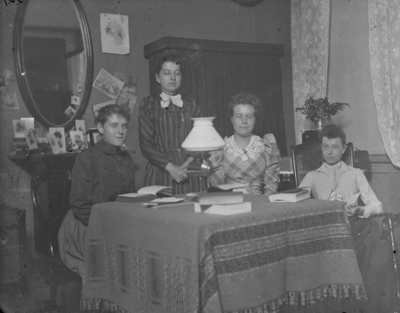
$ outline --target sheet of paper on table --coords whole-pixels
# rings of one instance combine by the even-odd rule
[[[154,207],[152,208],[159,207],[169,207],[179,203],[179,204],[184,201],[184,198],[170,197],[166,197],[164,198],[158,198],[148,202],[143,202],[142,204],[147,207]]]

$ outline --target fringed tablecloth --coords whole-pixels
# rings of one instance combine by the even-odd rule
[[[366,296],[350,233],[350,226],[344,212],[342,203],[329,201],[309,200],[298,203],[269,203],[261,196],[246,196],[252,203],[254,212],[228,216],[194,213],[193,205],[162,209],[149,209],[137,204],[115,202],[94,205],[86,236],[86,254],[81,309],[90,310],[108,309],[113,312],[287,312],[359,312],[366,304]]]

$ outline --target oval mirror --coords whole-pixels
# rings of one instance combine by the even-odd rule
[[[75,119],[81,118],[87,107],[91,90],[93,71],[93,63],[92,46],[88,24],[82,5],[79,0],[29,0],[19,4],[15,19],[15,25],[13,37],[14,43],[14,55],[17,80],[23,100],[28,110],[34,118],[46,127],[65,127],[67,130],[75,126]]]

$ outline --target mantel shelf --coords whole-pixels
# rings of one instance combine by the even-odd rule
[[[48,168],[56,168],[65,169],[71,171],[76,158],[79,152],[66,152],[68,153],[52,154],[39,154],[17,155],[8,155],[9,159],[21,166],[21,161],[25,162],[28,162],[28,164],[36,164],[40,163],[44,164]]]

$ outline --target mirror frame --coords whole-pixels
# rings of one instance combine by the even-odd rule
[[[69,0],[76,10],[81,30],[86,60],[86,68],[85,87],[82,95],[80,104],[74,116],[65,123],[63,124],[54,124],[43,116],[33,98],[31,94],[27,79],[25,73],[25,66],[23,56],[22,42],[23,38],[23,25],[26,11],[26,7],[29,1],[25,1],[18,6],[14,21],[13,41],[14,51],[14,61],[16,73],[16,77],[22,98],[30,114],[35,118],[35,122],[38,121],[47,128],[52,127],[63,127],[68,130],[75,126],[75,120],[81,118],[85,112],[88,105],[89,99],[91,93],[93,76],[93,51],[91,38],[87,19],[82,5],[79,0]]]

